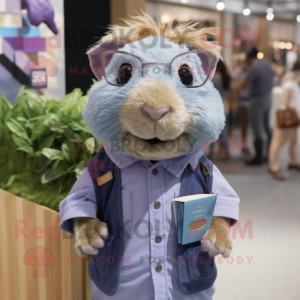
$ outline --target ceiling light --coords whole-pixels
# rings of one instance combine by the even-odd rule
[[[186,2],[187,4],[188,0],[181,0],[181,2],[185,4]]]
[[[300,24],[300,15],[298,15],[297,18],[297,22],[299,22]]]
[[[277,49],[279,48],[279,41],[274,41],[273,46],[276,50]]]
[[[279,45],[280,50],[281,49],[285,49],[285,42],[280,42]]]
[[[243,10],[243,14],[246,16],[250,15],[251,14],[251,10],[248,8],[246,8]]]
[[[262,52],[258,52],[257,57],[259,59],[263,59],[264,55]]]
[[[269,13],[266,15],[266,19],[269,21],[272,21],[274,18],[274,14],[273,13]]]
[[[164,15],[161,15],[161,22],[164,23],[168,23],[169,19],[170,21],[170,16],[166,14],[162,14]]]
[[[288,50],[292,49],[293,46],[292,43],[288,42],[285,44],[285,48]]]
[[[273,8],[269,7],[269,9],[268,7],[266,11],[267,13],[268,14],[274,13],[273,12]]]
[[[225,7],[225,6],[224,2],[220,1],[216,4],[216,8],[219,10],[223,10]]]

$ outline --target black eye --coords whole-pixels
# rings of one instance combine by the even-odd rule
[[[181,66],[180,67],[178,70],[178,74],[181,80],[184,85],[189,86],[193,84],[193,76],[191,71],[188,65],[185,64]]]
[[[126,84],[130,79],[132,75],[132,66],[128,63],[123,63],[120,67],[118,72],[117,83],[120,84]]]

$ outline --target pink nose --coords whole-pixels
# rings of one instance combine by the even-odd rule
[[[147,105],[144,105],[142,108],[143,113],[149,118],[152,120],[157,121],[161,119],[165,116],[170,112],[170,108],[168,107],[162,108],[157,110]]]

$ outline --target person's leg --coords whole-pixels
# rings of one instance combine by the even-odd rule
[[[269,152],[269,169],[273,171],[278,171],[278,166],[277,162],[280,149],[287,141],[288,134],[287,134],[285,129],[283,129],[275,128],[272,140],[271,141]]]
[[[278,157],[280,149],[284,144],[288,141],[289,137],[286,130],[284,129],[275,128],[273,136],[270,144],[269,153],[269,171],[272,175],[273,173],[274,178],[280,180],[285,180],[284,176],[280,173],[278,165]]]
[[[262,159],[263,143],[262,136],[263,116],[264,112],[260,98],[253,98],[252,100],[251,98],[250,115],[250,120],[254,135],[255,138],[254,143],[255,150],[256,154],[255,158],[251,160],[246,162],[247,164],[252,165],[259,165],[262,163]]]
[[[271,96],[268,96],[266,99],[265,106],[266,104],[263,117],[263,122],[265,131],[267,135],[267,153],[269,153],[269,149],[272,137],[272,131],[270,125],[270,116],[271,100]]]
[[[289,169],[293,168],[300,169],[299,166],[297,158],[297,132],[297,128],[291,128],[290,141],[289,154],[290,152],[290,160]]]
[[[241,105],[239,109],[240,115],[241,134],[243,139],[246,139],[247,130],[248,118],[247,108],[246,107]]]
[[[242,152],[245,154],[250,155],[250,152],[247,146],[247,132],[249,121],[249,116],[248,107],[243,105],[241,105],[240,108],[240,123],[241,127],[242,145]]]

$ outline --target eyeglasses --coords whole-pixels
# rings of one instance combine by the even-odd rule
[[[135,55],[126,52],[113,50],[109,51],[101,52],[100,58],[102,66],[102,72],[106,81],[113,86],[123,86],[128,83],[133,76],[145,76],[151,72],[156,75],[159,74],[167,74],[172,77],[179,76],[182,83],[186,88],[197,88],[202,86],[206,83],[208,79],[211,79],[214,73],[218,58],[210,52],[202,50],[193,50],[185,52],[174,57],[169,63],[143,62],[142,59]]]

